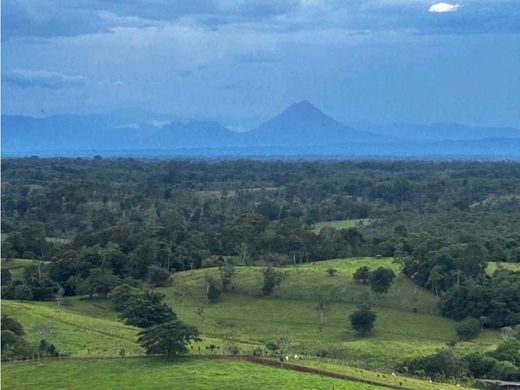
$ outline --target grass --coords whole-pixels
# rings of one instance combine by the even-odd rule
[[[9,389],[160,389],[275,389],[327,389],[374,390],[383,388],[370,385],[349,382],[317,375],[296,372],[244,362],[230,361],[216,361],[203,359],[187,358],[172,360],[157,358],[143,359],[106,360],[98,361],[65,361],[43,362],[31,364],[3,364],[2,369],[2,389]]]
[[[502,268],[513,271],[520,271],[520,263],[502,262],[489,262],[486,271],[489,275],[492,275],[497,269]]]
[[[320,222],[314,224],[313,229],[315,233],[319,233],[320,230],[325,227],[331,227],[337,229],[346,229],[356,227],[366,226],[372,222],[372,220],[367,218],[368,219],[354,219],[340,220]]]
[[[402,386],[408,388],[412,388],[416,390],[450,390],[463,389],[466,388],[456,384],[438,383],[432,383],[427,381],[414,378],[397,375],[395,376],[390,373],[386,373],[366,370],[328,361],[310,360],[304,360],[299,362],[300,365],[315,368],[347,375],[352,378],[359,378],[376,382],[397,386]]]
[[[309,354],[326,351],[329,357],[340,359],[346,364],[373,368],[394,366],[400,359],[433,353],[439,348],[445,348],[447,343],[456,339],[455,322],[437,315],[437,298],[425,290],[417,289],[406,277],[400,277],[389,293],[381,297],[371,294],[368,299],[378,316],[373,334],[369,337],[360,338],[348,326],[348,317],[368,293],[368,287],[352,282],[352,274],[360,265],[368,265],[374,268],[381,265],[390,267],[397,271],[399,266],[388,259],[365,259],[335,260],[288,267],[286,279],[274,297],[264,297],[260,295],[261,282],[261,269],[257,267],[239,267],[233,279],[234,288],[231,292],[225,293],[217,303],[205,305],[205,274],[216,274],[216,270],[198,270],[179,273],[174,276],[173,287],[160,289],[167,297],[167,301],[176,311],[181,319],[198,327],[207,336],[217,338],[232,337],[252,348],[282,336],[288,336],[292,341],[291,347],[295,352]],[[500,340],[497,332],[485,330],[477,340],[457,344],[456,350],[467,352],[493,349]],[[330,301],[330,310],[325,314],[326,322],[321,330],[319,324],[319,315],[314,309],[319,293]],[[331,277],[324,271],[331,267],[338,269],[336,276]],[[204,307],[204,320],[195,313],[195,307]],[[412,311],[415,306],[419,312]]]
[[[24,269],[28,267],[34,263],[36,263],[41,260],[19,259],[13,259],[9,260],[1,259],[1,265],[2,269],[9,269],[12,275],[13,279],[22,279],[23,277]]]
[[[455,322],[437,315],[437,297],[425,290],[415,287],[405,276],[399,276],[388,294],[377,296],[369,292],[369,287],[355,283],[352,279],[353,272],[362,264],[374,268],[381,266],[389,267],[398,273],[399,265],[387,258],[361,258],[357,259],[342,259],[285,267],[286,278],[273,297],[260,296],[262,280],[260,267],[237,267],[232,289],[222,295],[219,301],[213,304],[205,304],[205,276],[209,274],[218,275],[218,269],[209,269],[181,272],[174,275],[172,287],[158,289],[166,295],[166,302],[172,306],[181,320],[196,326],[203,332],[203,341],[192,346],[193,353],[208,353],[206,346],[216,344],[222,353],[227,339],[235,342],[243,354],[258,348],[264,349],[265,343],[285,335],[292,340],[288,352],[301,354],[309,364],[318,364],[311,358],[318,352],[326,352],[329,367],[332,371],[359,370],[361,377],[384,375],[360,369],[392,370],[398,362],[405,358],[429,354],[440,348],[447,348],[447,343],[456,339]],[[59,308],[55,302],[30,302],[2,301],[2,310],[21,321],[31,341],[40,340],[41,323],[54,330],[49,338],[60,350],[79,356],[90,355],[115,356],[123,347],[128,355],[141,353],[135,342],[137,330],[118,322],[108,299],[84,299],[74,297],[65,299],[65,304]],[[369,301],[377,314],[375,329],[369,337],[359,337],[349,328],[348,317],[365,298]],[[501,339],[496,331],[485,330],[476,340],[456,344],[455,350],[461,352],[484,351],[494,349]],[[325,315],[325,325],[320,327],[318,313],[314,309],[319,294],[330,302],[330,309]],[[330,267],[338,270],[333,278],[325,272]],[[195,312],[196,307],[204,307],[203,318]],[[419,389],[430,387],[413,387]]]
[[[63,353],[71,354],[75,356],[92,355],[117,356],[123,348],[126,354],[139,354],[143,352],[135,342],[138,330],[115,321],[115,314],[111,313],[106,319],[93,316],[88,312],[80,314],[63,307],[58,307],[55,302],[47,302],[43,303],[10,301],[2,300],[2,313],[13,317],[20,321],[26,332],[28,340],[32,342],[39,342],[40,339],[44,338],[55,344],[58,349]]]

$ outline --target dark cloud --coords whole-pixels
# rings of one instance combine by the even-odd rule
[[[374,0],[324,1],[302,0],[267,0],[261,1],[239,0],[193,0],[187,1],[155,0],[44,0],[36,2],[29,0],[3,0],[2,5],[2,36],[4,40],[18,36],[46,37],[78,35],[111,31],[113,28],[122,26],[145,27],[159,23],[185,21],[214,29],[233,23],[243,23],[262,30],[277,29],[290,31],[313,28],[341,28],[364,31],[399,30],[412,30],[417,33],[438,34],[448,33],[453,34],[497,32],[520,32],[520,6],[518,0],[460,0],[457,12],[438,14],[428,12],[431,1]]]

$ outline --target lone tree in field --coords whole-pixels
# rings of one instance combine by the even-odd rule
[[[349,316],[350,323],[353,329],[360,335],[365,335],[372,331],[376,318],[376,313],[371,310],[369,306],[361,306]]]
[[[355,271],[353,275],[353,279],[357,282],[359,283],[366,284],[369,282],[370,278],[370,268],[366,266],[362,266]]]
[[[179,320],[175,320],[164,323],[145,329],[138,334],[138,342],[145,350],[147,354],[158,354],[165,355],[169,357],[188,352],[187,345],[194,341],[200,341],[199,334],[197,328],[185,324]]]
[[[219,298],[221,294],[221,291],[216,280],[212,277],[207,275],[206,280],[206,297],[207,303],[212,303],[216,302]]]
[[[328,268],[326,271],[329,276],[332,277],[337,273],[337,269],[333,268]]]
[[[233,265],[229,264],[226,264],[220,267],[219,267],[221,283],[222,284],[222,288],[225,292],[228,289],[231,284],[233,275],[234,275],[235,271],[235,269]]]
[[[370,273],[370,280],[371,290],[379,294],[385,293],[389,290],[392,283],[396,276],[392,269],[383,267],[379,267],[374,271]]]
[[[320,295],[318,298],[318,302],[316,306],[315,305],[314,310],[318,312],[320,316],[320,327],[324,325],[325,321],[324,314],[325,316],[325,312],[329,311],[330,309],[329,303],[327,301],[324,297]]]
[[[163,301],[164,295],[153,291],[149,291],[142,295],[131,299],[119,316],[126,324],[143,328],[148,328],[160,324],[174,320],[177,318],[176,313]]]
[[[265,295],[271,295],[276,287],[280,285],[283,279],[284,275],[283,273],[277,270],[274,267],[270,266],[262,270],[263,276],[263,282],[262,293]]]

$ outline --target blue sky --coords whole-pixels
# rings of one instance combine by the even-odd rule
[[[162,0],[2,0],[2,108],[4,113],[38,115],[97,112],[129,107],[137,107],[188,118],[214,119],[236,128],[251,127],[296,101],[307,99],[326,112],[345,122],[397,122],[418,123],[455,122],[471,125],[520,126],[520,0],[462,0],[441,2],[420,0],[268,0],[264,1],[228,0],[196,0],[184,1]]]

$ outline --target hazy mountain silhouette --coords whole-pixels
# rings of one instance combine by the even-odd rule
[[[251,131],[241,133],[233,132],[215,121],[193,121],[183,122],[164,114],[158,114],[138,109],[113,111],[109,113],[84,115],[60,115],[38,118],[14,115],[2,115],[2,150],[4,155],[90,155],[94,154],[127,155],[194,155],[223,156],[272,155],[395,156],[438,156],[442,155],[465,156],[491,156],[520,157],[520,130],[507,128],[474,128],[457,125],[433,125],[429,126],[405,125],[369,126],[368,131],[351,128],[330,117],[305,100],[290,106],[282,112]]]
[[[328,145],[350,142],[358,143],[378,141],[384,141],[387,137],[373,134],[348,127],[325,114],[307,101],[301,101],[290,106],[281,113],[247,134],[248,140],[248,145],[263,146],[269,145],[276,146],[295,146]]]

